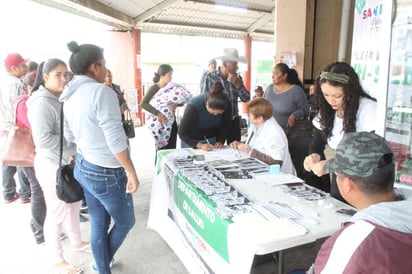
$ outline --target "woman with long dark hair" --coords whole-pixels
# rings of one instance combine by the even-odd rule
[[[81,238],[79,215],[80,206],[81,202],[65,203],[58,198],[56,192],[56,172],[59,166],[60,114],[61,105],[59,101],[60,96],[67,83],[68,70],[66,64],[60,59],[53,58],[41,63],[38,68],[38,72],[34,83],[31,97],[27,100],[28,112],[28,117],[31,125],[33,140],[36,146],[35,167],[36,175],[43,191],[47,209],[44,209],[46,213],[46,217],[44,225],[44,236],[46,244],[50,251],[49,259],[52,263],[52,273],[82,273],[81,269],[70,265],[65,259],[63,255],[63,248],[60,240],[63,226],[64,226],[71,243],[73,249],[77,251],[86,251],[90,252],[90,246],[88,242],[83,242]],[[62,162],[67,164],[76,153],[76,146],[63,138],[63,147]]]
[[[309,154],[304,161],[304,167],[307,171],[311,171],[319,176],[329,173],[324,167],[326,162],[322,156],[327,143],[332,149],[336,149],[344,134],[351,132],[374,131],[376,124],[376,100],[366,93],[361,85],[359,78],[354,70],[349,64],[342,62],[335,62],[325,67],[321,72],[317,80],[316,93],[318,100],[319,112],[313,120],[314,130],[312,142],[309,149]],[[339,199],[344,200],[339,193],[336,184],[336,176],[332,173],[331,195]]]
[[[190,99],[187,105],[183,116],[180,123],[179,134],[182,148],[187,147],[198,148],[207,151],[211,150],[213,148],[222,148],[226,139],[230,132],[231,126],[231,111],[229,98],[224,92],[224,88],[220,81],[216,81],[209,93],[202,93]]]

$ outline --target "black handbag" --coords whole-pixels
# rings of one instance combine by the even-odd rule
[[[122,121],[126,136],[129,138],[134,138],[135,136],[135,131],[133,119],[131,118],[131,114],[129,109],[126,109],[125,114],[126,112],[126,114],[122,116]]]
[[[65,165],[59,167],[56,174],[56,189],[58,198],[63,201],[67,203],[71,203],[83,200],[84,196],[83,190],[81,186],[74,177],[73,173],[74,169],[74,163]]]
[[[73,173],[74,169],[74,163],[67,164],[62,166],[63,142],[63,105],[62,103],[60,114],[60,146],[59,167],[56,173],[56,187],[57,197],[61,200],[67,203],[71,203],[80,201],[84,199],[84,193],[82,187],[74,177]]]

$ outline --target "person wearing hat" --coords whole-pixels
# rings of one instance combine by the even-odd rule
[[[322,246],[313,265],[308,273],[410,273],[412,268],[412,262],[409,257],[412,252],[412,198],[411,191],[406,189],[394,189],[395,167],[392,150],[383,137],[371,132],[347,133],[338,145],[335,157],[327,162],[325,168],[328,172],[337,174],[337,186],[342,196],[358,210],[343,226],[340,230],[334,233]]]
[[[0,130],[3,143],[7,138],[8,132],[15,126],[15,119],[11,102],[17,97],[22,89],[22,83],[21,79],[27,72],[27,64],[28,59],[24,59],[19,53],[11,53],[5,58],[4,63],[6,74],[5,78],[2,84],[0,104]],[[20,198],[23,203],[27,203],[30,202],[30,186],[21,168],[7,165],[2,163],[2,178],[4,203],[8,204]],[[16,190],[16,184],[14,177],[17,170],[18,174],[20,188],[18,194]]]
[[[237,50],[233,48],[227,48],[223,50],[223,55],[215,58],[222,60],[222,64],[216,71],[207,73],[204,82],[201,87],[201,93],[206,93],[210,91],[216,81],[220,81],[224,88],[225,92],[228,96],[230,101],[232,117],[231,130],[227,138],[227,145],[235,141],[240,141],[241,137],[240,120],[238,105],[238,98],[240,98],[242,102],[246,102],[250,100],[250,94],[244,85],[242,77],[237,73],[238,69],[238,62],[245,63],[247,62],[246,58],[239,55]]]

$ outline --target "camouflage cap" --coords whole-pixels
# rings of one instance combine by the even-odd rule
[[[378,162],[381,157],[387,154],[393,154],[393,153],[388,143],[380,136],[374,133],[368,132],[358,132],[356,133],[351,133],[345,134],[337,148],[335,158],[328,161],[324,168],[326,172],[331,173],[335,172],[349,176],[366,177],[377,174],[379,170]]]

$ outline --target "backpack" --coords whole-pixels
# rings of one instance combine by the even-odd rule
[[[15,117],[16,125],[19,127],[27,128],[31,128],[27,115],[27,108],[26,103],[29,97],[31,96],[27,95],[20,95],[15,98],[12,102],[12,106]]]

